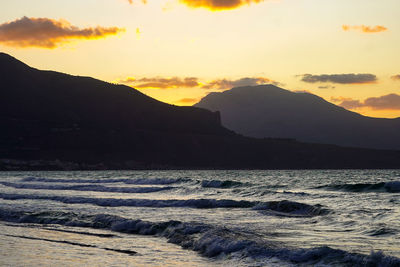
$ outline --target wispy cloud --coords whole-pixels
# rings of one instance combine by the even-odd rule
[[[281,84],[268,78],[262,77],[245,77],[238,79],[234,80],[228,79],[219,79],[207,82],[207,83],[202,86],[202,88],[207,89],[216,89],[220,90],[229,89],[234,87],[249,86],[254,86],[264,84],[270,84],[279,85]]]
[[[331,101],[334,102],[338,103],[338,105],[344,108],[352,110],[352,109],[356,109],[364,107],[363,103],[359,100],[357,100],[349,98],[340,97],[338,98],[331,98]]]
[[[400,73],[399,75],[395,75],[390,78],[397,81],[400,81]]]
[[[362,108],[366,107],[375,110],[400,110],[400,95],[396,94],[389,94],[384,96],[376,97],[372,97],[368,98],[363,101],[353,99],[349,98],[341,98],[343,97],[335,98],[331,98],[331,101],[339,103],[338,105],[343,107],[347,109],[355,109]]]
[[[199,87],[200,85],[198,81],[198,78],[194,77],[178,78],[180,77],[164,78],[160,77],[146,78],[142,78],[138,79],[131,77],[129,77],[123,80],[120,80],[120,82],[126,84],[130,84],[134,87],[140,89],[146,89],[150,88],[157,89],[161,89],[184,88],[188,88]]]
[[[357,25],[353,26],[347,25],[342,25],[342,29],[345,31],[349,31],[353,30],[354,31],[358,31],[364,33],[376,33],[383,32],[389,30],[385,27],[380,25],[375,26]]]
[[[372,74],[357,74],[351,73],[349,74],[330,74],[314,75],[310,74],[298,75],[303,78],[301,79],[303,82],[312,83],[326,83],[349,84],[357,84],[376,83],[377,79],[376,75]]]
[[[327,85],[328,86],[320,86],[317,88],[322,89],[335,89],[336,87],[335,86],[331,86]]]
[[[177,101],[176,102],[176,103],[181,104],[194,104],[198,102],[199,102],[200,98],[183,98]]]
[[[263,0],[178,0],[182,3],[186,5],[191,8],[203,8],[214,11],[218,11],[235,9],[245,5],[255,4],[265,1]]]
[[[253,86],[263,84],[272,84],[279,85],[279,83],[270,79],[263,77],[246,77],[234,80],[230,79],[219,79],[208,81],[200,81],[200,79],[196,77],[184,77],[186,78],[175,77],[167,78],[161,77],[143,78],[137,79],[133,77],[129,77],[118,82],[131,85],[134,87],[140,89],[147,89],[151,88],[156,89],[162,89],[185,88],[196,88],[221,90],[230,89],[234,87],[249,86]]]
[[[70,24],[67,20],[57,20],[46,18],[33,18],[23,17],[13,21],[0,24],[0,44],[15,47],[26,48],[24,47],[55,48],[73,39],[84,39],[88,40],[104,38],[108,36],[117,34],[124,31],[124,29],[116,27],[102,27],[98,26],[93,28],[79,28]]]

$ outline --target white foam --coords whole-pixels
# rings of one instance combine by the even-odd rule
[[[243,258],[265,259],[276,258],[288,262],[301,265],[358,266],[400,266],[400,259],[395,257],[387,256],[380,252],[373,252],[369,255],[365,255],[327,247],[322,247],[302,249],[271,246],[261,240],[253,239],[249,239],[248,235],[244,236],[240,233],[225,228],[197,223],[187,223],[178,221],[154,222],[127,219],[117,216],[104,214],[92,215],[77,215],[73,213],[53,212],[53,211],[30,213],[20,211],[0,209],[0,219],[4,221],[24,223],[55,224],[70,226],[88,227],[102,229],[106,229],[118,232],[145,235],[155,235],[167,238],[169,242],[179,245],[184,248],[194,250],[207,257],[228,256],[233,254],[238,255]]]

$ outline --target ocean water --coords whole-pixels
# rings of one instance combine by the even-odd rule
[[[400,266],[400,170],[275,170],[271,171],[90,171],[68,172],[0,172],[0,266]]]

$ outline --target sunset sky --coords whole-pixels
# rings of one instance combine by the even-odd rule
[[[81,76],[91,76],[102,80],[129,85],[161,101],[179,105],[192,105],[210,92],[226,90],[235,86],[271,83],[293,91],[307,91],[322,97],[328,101],[369,116],[382,117],[400,117],[400,0],[188,0],[68,0],[2,0],[0,6],[0,51],[7,53],[36,68],[53,70]]]

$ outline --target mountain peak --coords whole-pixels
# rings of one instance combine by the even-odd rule
[[[313,94],[297,93],[280,88],[274,85],[261,85],[234,88],[221,93],[209,94],[194,106],[208,109],[212,111],[220,111],[222,124],[229,129],[246,136],[261,138],[267,137],[278,138],[291,138],[306,142],[321,143],[330,143],[339,145],[385,149],[400,149],[400,143],[398,139],[398,133],[400,129],[400,121],[365,117],[328,102],[322,98]]]
[[[3,52],[0,52],[0,61],[5,61],[9,62],[16,61],[20,62],[20,61],[8,54]]]
[[[28,68],[29,66],[22,62],[10,55],[2,52],[0,52],[0,67],[3,68],[13,68],[17,67],[22,68]]]

